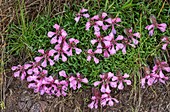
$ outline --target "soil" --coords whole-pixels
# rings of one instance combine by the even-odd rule
[[[5,104],[5,109],[1,110],[4,112],[132,112],[130,111],[139,112],[170,112],[170,81],[166,85],[158,84],[152,87],[148,87],[144,89],[127,87],[125,90],[119,92],[115,97],[119,100],[119,104],[116,104],[112,107],[108,107],[90,110],[87,106],[92,93],[90,89],[83,90],[78,92],[69,91],[68,97],[60,97],[60,98],[52,96],[35,94],[32,89],[27,88],[27,82],[17,79],[12,77],[12,73],[8,72],[10,67],[11,63],[16,63],[15,62],[8,62],[8,64],[3,67],[4,71],[1,71],[1,78],[0,76],[1,84],[0,82],[1,88],[1,99]],[[0,37],[2,37],[1,46],[2,50],[6,46],[5,39],[5,35],[7,27],[11,22],[16,22],[16,15],[20,13],[14,9],[18,0],[10,0],[6,1],[6,0],[2,1],[0,0],[0,19],[3,21],[0,21],[0,31],[1,29]],[[30,12],[34,12],[29,19],[33,19],[37,14],[45,9],[43,6],[48,3],[55,1],[53,0],[25,0],[26,7],[28,16]],[[51,11],[53,14],[57,12],[62,12],[62,3],[67,3],[71,7],[72,0],[57,0],[53,6],[54,7],[60,7],[55,10]],[[2,57],[3,51],[1,57],[5,62],[5,58]],[[78,0],[77,3],[78,4],[81,2]],[[60,6],[56,4],[60,4]]]

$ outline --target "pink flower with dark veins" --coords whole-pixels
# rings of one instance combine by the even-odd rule
[[[10,69],[12,69],[13,72],[14,70],[14,75],[13,73],[14,77],[21,77],[21,80],[24,80],[27,74],[27,72],[26,72],[29,67],[31,67],[31,65],[29,64],[24,64],[23,66],[21,65],[14,66]]]
[[[59,80],[55,80],[54,84],[55,82],[57,88],[57,90],[56,88],[53,92],[53,94],[59,97],[60,96],[66,96],[67,94],[67,92],[66,92],[68,89],[68,82],[64,80],[60,81]]]
[[[138,44],[138,40],[133,37],[141,38],[140,37],[140,33],[139,32],[135,33],[132,33],[132,28],[130,29],[126,28],[125,30],[124,28],[124,32],[127,36],[129,40],[130,38],[132,40],[134,45],[137,45]]]
[[[57,30],[55,32],[49,31],[48,33],[48,37],[51,38],[52,38],[50,42],[52,44],[54,44],[58,42],[59,44],[61,42],[61,38],[65,38],[67,36],[67,32],[63,29],[57,24],[56,23],[53,27]]]
[[[111,98],[113,97],[109,94],[111,93],[104,93],[106,94],[102,94],[101,99],[101,105],[103,106],[110,105],[108,106],[113,106],[115,102],[116,103],[120,103],[119,102],[116,98]]]
[[[31,65],[28,70],[27,72],[29,75],[36,74],[38,75],[40,72],[41,70],[42,72],[42,67],[40,65],[42,64],[39,62],[30,62],[29,64]]]
[[[160,40],[165,43],[163,44],[162,49],[165,50],[166,50],[167,46],[170,44],[170,40],[169,37],[165,36]]]
[[[72,38],[69,39],[69,44],[67,45],[69,48],[68,47],[69,51],[68,50],[69,56],[70,56],[74,55],[72,53],[72,49],[75,49],[77,55],[78,54],[79,54],[83,51],[75,46],[79,43],[79,40]]]
[[[100,91],[94,88],[92,88],[92,92],[94,96],[92,96],[91,100],[93,101],[87,106],[92,109],[94,108],[97,109],[98,107],[99,102],[100,104],[101,96]]]
[[[104,44],[108,46],[109,44],[110,46],[110,42],[105,40],[103,36],[99,34],[101,33],[99,32],[95,32],[96,39],[91,40],[91,44],[93,45],[97,43],[98,43],[97,48],[98,49],[102,49],[103,47],[102,43],[103,44]]]
[[[95,57],[95,54],[101,53],[101,50],[97,50],[94,52],[93,53],[92,49],[89,49],[87,52],[88,56],[87,57],[87,61],[91,61],[91,58],[93,58],[95,63],[98,64],[99,63],[99,59]],[[99,52],[98,53],[98,51],[99,51]]]
[[[152,36],[153,36],[154,32],[154,29],[157,28],[162,32],[165,32],[166,31],[166,27],[167,27],[166,23],[164,23],[158,24],[154,15],[151,15],[150,18],[150,20],[152,24],[150,25],[148,25],[144,28],[148,30],[149,30],[149,35]]]
[[[111,18],[107,18],[109,19],[103,20],[108,23],[110,23],[108,24],[112,26],[112,33],[115,35],[116,34],[115,25],[118,26],[119,26],[117,23],[121,22],[121,19],[117,17],[113,19]]]
[[[64,38],[61,43],[58,43],[55,47],[56,53],[58,53],[54,56],[54,60],[59,60],[60,55],[62,57],[62,61],[65,62],[67,61],[67,57],[64,55],[70,56],[69,52],[67,51],[69,48],[69,46],[66,41],[65,38]]]
[[[53,60],[49,58],[52,56],[53,56],[56,51],[54,49],[50,50],[47,50],[46,52],[42,49],[41,49],[37,51],[43,55],[41,56],[39,56],[34,58],[36,62],[40,62],[40,61],[44,60],[41,64],[42,67],[46,67],[47,65],[47,59],[52,67],[54,64],[55,64]]]
[[[124,45],[122,43],[118,43],[118,41],[123,40],[124,37],[120,35],[118,35],[118,37],[116,39],[114,39],[114,36],[113,33],[111,33],[108,36],[104,37],[105,40],[104,43],[106,43],[105,41],[107,41],[108,44],[108,41],[110,42],[110,47],[109,47],[109,51],[111,55],[116,54],[116,51],[118,51],[118,50],[123,49]],[[115,48],[116,45],[116,48]],[[106,45],[106,44],[105,44]]]
[[[87,84],[88,83],[88,79],[87,78],[83,78],[81,74],[79,72],[78,74],[77,72],[76,77],[72,76],[69,78],[70,84],[70,88],[73,88],[73,90],[79,89],[81,86],[81,84],[82,82]]]
[[[124,86],[123,83],[126,83],[127,85],[131,85],[131,81],[126,79],[130,77],[129,76],[126,72],[123,76],[120,71],[117,71],[117,72],[116,76],[113,76],[112,78],[113,84],[112,82],[112,87],[116,88],[117,86],[119,90],[123,90]]]
[[[162,62],[158,59],[156,59],[155,62],[155,66],[153,68],[152,73],[156,74],[160,77],[158,77],[159,82],[163,83],[164,85],[165,83],[165,81],[169,79],[169,78],[164,75],[163,70],[169,73],[170,72],[170,68],[167,62],[163,61]]]
[[[94,85],[95,87],[99,85],[100,84],[102,84],[101,89],[100,89],[102,93],[110,93],[111,92],[110,87],[110,86],[113,87],[114,87],[113,83],[114,84],[111,80],[111,78],[115,75],[113,73],[109,72],[107,73],[105,73],[101,75],[100,74],[100,78],[103,80],[94,82]]]
[[[91,16],[87,13],[88,11],[88,9],[82,8],[78,14],[76,14],[76,16],[74,20],[77,22],[79,22],[80,18],[82,17],[89,18]]]

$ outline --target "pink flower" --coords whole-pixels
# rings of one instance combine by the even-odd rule
[[[24,80],[27,74],[26,70],[30,67],[32,66],[29,64],[25,64],[22,66],[20,65],[14,66],[10,69],[12,69],[13,72],[14,70],[14,75],[13,73],[14,77],[21,77],[21,80]]]
[[[166,50],[167,46],[170,44],[170,40],[169,37],[165,36],[160,40],[165,43],[163,44],[162,49],[165,50]]]
[[[72,53],[72,49],[75,49],[77,55],[78,54],[79,54],[83,51],[75,46],[79,43],[79,40],[72,38],[70,38],[69,41],[69,46],[68,44],[69,49],[68,47],[69,51],[68,50],[69,56],[70,56],[74,55]]]
[[[103,48],[102,43],[103,45],[105,41],[105,44],[110,45],[110,42],[104,40],[104,38],[101,34],[100,36],[100,32],[95,32],[96,39],[91,40],[91,42],[93,45],[97,43],[98,43],[97,48],[98,49],[99,49]]]
[[[124,37],[120,35],[118,35],[118,36],[115,40],[114,37],[113,33],[110,33],[108,36],[104,37],[105,41],[104,40],[105,45],[109,45],[107,44],[109,40],[109,43],[110,41],[109,49],[110,54],[112,55],[116,53],[116,51],[120,50],[118,49],[123,49],[124,45],[122,43],[118,43],[118,41],[123,40]],[[116,45],[116,50],[115,48]]]
[[[112,83],[111,78],[115,75],[113,73],[109,72],[107,73],[102,74],[104,75],[100,75],[100,78],[103,80],[94,82],[94,85],[95,87],[99,85],[100,84],[102,84],[101,89],[100,88],[101,92],[106,93],[110,93],[111,92],[110,87],[110,86],[113,87],[113,81]]]
[[[85,8],[81,9],[79,13],[77,14],[74,20],[77,22],[79,21],[81,17],[89,18],[91,16],[87,13],[88,9],[83,9]]]
[[[155,66],[154,66],[152,71],[153,73],[158,75],[160,77],[158,78],[159,82],[160,82],[164,84],[166,83],[164,82],[170,78],[166,77],[163,73],[163,70],[167,72],[170,72],[170,68],[167,62],[162,61],[162,62],[158,59],[156,59],[155,62]]]
[[[92,50],[93,49],[90,49],[86,52],[88,53],[87,60],[87,61],[91,61],[92,56],[93,58],[95,63],[98,64],[99,63],[99,59],[95,57],[95,54],[99,53],[96,51],[98,51],[97,49],[94,53]]]
[[[88,79],[86,78],[82,78],[82,75],[81,77],[80,73],[75,74],[78,75],[76,77],[72,76],[69,78],[70,84],[70,88],[73,88],[73,90],[79,89],[81,86],[81,82],[88,84],[86,83],[88,83]]]
[[[133,37],[141,38],[140,37],[140,33],[138,33],[138,32],[133,34],[132,31],[132,27],[131,29],[125,28],[127,29],[124,29],[125,34],[127,35],[129,39],[132,39],[134,45],[137,45],[138,44],[138,40]]]
[[[29,64],[31,65],[28,70],[27,72],[29,75],[36,74],[38,75],[40,72],[41,70],[42,72],[42,67],[39,65],[42,63],[38,62],[30,62]]]
[[[156,74],[152,73],[150,73],[150,68],[148,67],[144,67],[144,71],[145,77],[141,79],[141,83],[140,81],[142,88],[145,88],[146,82],[147,84],[147,85],[151,86],[152,85],[158,81],[157,78],[160,77]]]
[[[93,88],[92,91],[94,95],[95,96],[92,96],[91,100],[93,101],[87,106],[92,109],[95,108],[97,109],[98,107],[98,105],[101,99],[101,95],[99,91],[97,89]]]
[[[62,57],[62,61],[65,62],[67,61],[67,56],[66,58],[65,54],[68,56],[70,56],[69,52],[66,51],[69,49],[69,46],[65,40],[64,38],[62,41],[62,42],[56,45],[55,48],[57,55],[54,56],[54,60],[59,60],[60,54]]]
[[[122,75],[119,70],[117,73],[117,76],[113,76],[112,79],[113,82],[112,85],[115,89],[117,86],[119,90],[123,90],[124,87],[123,82],[127,84],[127,85],[131,85],[131,81],[126,79],[130,77],[129,76],[126,72],[122,77]],[[119,84],[118,85],[118,83],[119,83]]]
[[[66,92],[68,89],[68,82],[64,80],[60,81],[59,80],[55,80],[55,82],[53,83],[55,83],[57,88],[53,91],[53,94],[59,97],[60,96],[66,96],[67,94],[67,92]]]
[[[52,44],[54,44],[58,42],[59,44],[61,39],[61,38],[65,38],[67,35],[66,31],[63,29],[57,24],[56,23],[53,27],[57,30],[55,32],[49,31],[48,33],[48,37],[51,38],[52,38],[50,42]]]
[[[112,26],[112,33],[115,34],[116,34],[116,31],[114,27],[115,25],[120,26],[116,23],[121,22],[121,19],[117,17],[113,19],[111,18],[106,19],[105,22],[110,23],[108,24]]]
[[[102,93],[101,100],[101,105],[103,106],[110,105],[108,106],[113,106],[114,104],[115,103],[113,102],[118,103],[120,102],[116,99],[111,97],[111,95],[107,93],[103,94]]]
[[[37,51],[43,55],[39,57],[36,57],[34,58],[36,62],[41,62],[39,61],[44,60],[41,64],[42,67],[46,67],[47,65],[47,59],[52,67],[54,64],[55,64],[53,60],[49,58],[52,56],[53,56],[56,51],[54,49],[50,50],[47,50],[46,52],[42,49],[41,49]]]
[[[150,20],[152,24],[150,25],[148,25],[144,28],[148,30],[149,30],[149,35],[152,36],[154,32],[154,28],[158,28],[161,32],[165,32],[167,26],[166,23],[158,24],[154,15],[151,15],[150,18]]]

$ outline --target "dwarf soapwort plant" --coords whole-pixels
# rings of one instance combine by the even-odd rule
[[[78,21],[82,18],[81,17],[89,18],[90,16],[88,13],[88,9],[82,8],[78,14],[75,15],[77,16],[73,19],[77,22],[80,22]]]
[[[154,32],[154,29],[157,28],[162,32],[165,32],[167,26],[166,23],[164,23],[158,24],[156,20],[156,17],[153,15],[150,16],[150,22],[153,24],[149,25],[148,25],[144,28],[148,30],[149,30],[149,35],[152,36],[153,36]]]
[[[170,40],[168,36],[164,36],[161,40],[164,44],[163,43],[162,49],[165,50],[166,50],[168,45],[170,44]]]

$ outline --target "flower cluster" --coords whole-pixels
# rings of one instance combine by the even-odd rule
[[[168,64],[166,64],[168,63],[164,61],[160,61],[159,59],[156,59],[155,62],[155,64],[152,70],[152,73],[149,67],[144,67],[144,71],[145,77],[141,79],[141,84],[142,88],[146,88],[145,87],[146,84],[150,86],[157,82],[161,82],[161,83],[165,84],[165,81],[169,79],[168,77],[164,75],[163,71],[168,72],[170,72],[170,68]]]
[[[27,79],[27,82],[29,82],[28,87],[29,88],[33,88],[35,93],[40,92],[41,96],[42,95],[45,93],[49,94],[50,95],[55,95],[59,97],[60,96],[66,96],[67,94],[66,90],[67,91],[70,84],[70,88],[72,88],[74,90],[81,88],[81,83],[88,83],[88,79],[87,78],[83,78],[81,74],[79,73],[77,73],[75,77],[73,73],[71,76],[67,76],[65,71],[60,71],[59,74],[61,77],[65,77],[67,79],[63,80],[60,80],[56,78],[51,77],[53,76],[48,76],[48,71],[41,68],[38,63],[35,62],[35,63],[26,64],[22,66],[20,65],[11,67],[14,72],[14,77],[21,77],[22,80]]]
[[[79,54],[83,51],[75,46],[79,43],[79,40],[72,38],[71,37],[68,41],[68,43],[66,38],[67,34],[66,31],[63,29],[57,24],[56,23],[53,27],[57,30],[54,32],[48,32],[48,37],[53,39],[51,39],[51,44],[56,44],[54,49],[52,49],[53,54],[52,57],[54,54],[54,60],[58,60],[57,61],[60,59],[60,55],[62,57],[62,61],[64,62],[68,60],[67,59],[66,55],[68,56],[72,56],[73,54],[72,55],[72,50],[75,49],[77,55],[78,54]]]
[[[129,78],[129,76],[126,72],[123,76],[119,70],[116,75],[115,77],[114,74],[110,72],[106,73],[104,73],[99,77],[103,80],[94,82],[94,85],[95,87],[101,85],[101,89],[100,89],[101,93],[100,93],[99,91],[95,93],[94,92],[94,96],[92,96],[92,100],[93,100],[88,106],[91,108],[95,107],[96,108],[98,107],[98,103],[99,101],[101,102],[101,106],[106,106],[108,104],[109,106],[113,106],[114,102],[118,103],[118,100],[114,98],[111,97],[110,92],[111,94],[111,89],[109,88],[117,88],[117,86],[119,90],[123,90],[124,86],[123,82],[124,83],[128,84],[126,85],[131,85],[131,81],[126,78]],[[100,95],[99,94],[103,93],[104,94]]]
[[[148,25],[144,28],[148,30],[149,30],[149,35],[152,36],[153,36],[154,32],[154,29],[157,28],[162,32],[165,32],[167,25],[164,23],[158,24],[154,15],[151,15],[150,18],[150,20],[152,24],[150,25]]]
[[[89,18],[91,16],[87,13],[88,11],[88,9],[82,8],[78,14],[76,14],[76,16],[74,20],[77,22],[79,22],[80,18],[82,17]]]
[[[68,56],[72,56],[73,54],[73,49],[75,50],[76,54],[79,54],[83,51],[75,46],[79,43],[79,40],[72,38],[68,39],[68,43],[66,38],[67,34],[68,33],[57,24],[56,23],[53,27],[57,30],[55,32],[49,31],[48,33],[48,37],[51,38],[50,44],[56,44],[54,48],[54,49],[49,50],[39,49],[38,51],[41,55],[34,58],[35,62],[30,62],[23,65],[20,65],[14,66],[11,68],[14,73],[14,77],[20,77],[22,81],[23,80],[26,79],[28,83],[29,81],[28,87],[34,89],[34,91],[35,93],[40,92],[41,96],[42,95],[45,93],[49,94],[50,95],[62,96],[66,96],[67,95],[67,91],[69,86],[74,90],[81,88],[81,83],[88,83],[88,79],[87,78],[83,78],[81,74],[79,73],[77,73],[75,77],[73,73],[73,75],[69,77],[68,78],[65,72],[66,71],[61,71],[60,70],[59,75],[66,78],[65,80],[60,80],[51,76],[48,75],[48,71],[44,69],[47,67],[48,63],[52,66],[55,64],[55,61],[58,61],[61,54],[62,60],[63,62],[67,61],[67,59],[66,55]]]
[[[102,54],[103,52],[103,56],[106,58],[110,57],[110,55],[115,55],[118,50],[122,50],[123,54],[126,54],[126,49],[127,45],[129,45],[135,48],[138,43],[139,43],[137,39],[133,38],[135,37],[140,38],[140,33],[132,33],[132,28],[130,29],[126,28],[124,31],[127,36],[128,37],[121,36],[123,35],[118,35],[116,39],[115,37],[116,31],[115,26],[121,26],[118,24],[117,23],[121,22],[121,19],[117,17],[115,18],[110,18],[106,12],[104,12],[98,15],[94,15],[93,17],[89,18],[85,26],[87,31],[88,30],[92,27],[94,28],[94,34],[96,38],[91,40],[91,44],[93,45],[97,44],[96,50],[93,53],[92,49],[89,49],[87,53],[88,54],[87,59],[87,61],[90,61],[91,59],[91,57],[93,57],[96,64],[99,63],[99,59],[94,56],[96,54]],[[101,30],[105,31],[110,27],[111,27],[111,31],[109,35],[105,36],[104,36],[101,34]]]

